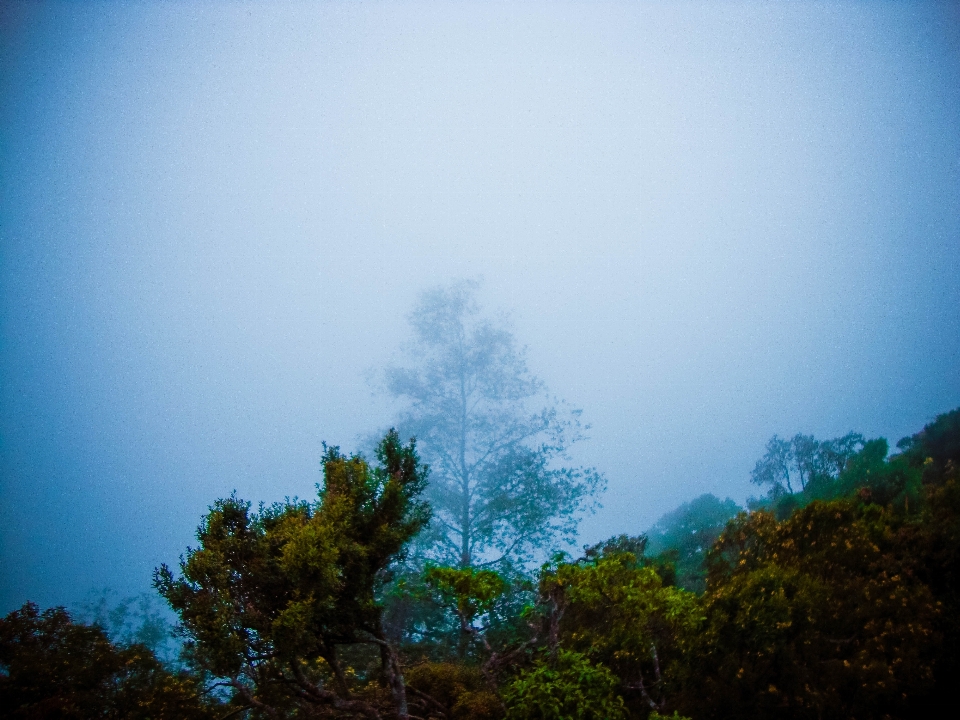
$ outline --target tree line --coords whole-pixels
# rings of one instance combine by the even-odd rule
[[[150,632],[111,638],[104,623],[81,623],[60,607],[43,611],[29,603],[0,621],[0,714],[22,718],[372,718],[531,720],[647,718],[909,718],[929,715],[952,699],[960,644],[960,409],[946,413],[889,452],[886,441],[850,434],[831,440],[772,438],[751,477],[764,491],[744,509],[706,494],[665,515],[646,534],[618,536],[573,553],[569,542],[604,482],[597,470],[570,466],[565,451],[584,434],[577,414],[546,395],[504,323],[480,316],[474,284],[463,283],[425,293],[411,317],[414,333],[406,363],[384,373],[383,388],[406,404],[395,428],[383,433],[371,457],[325,448],[317,497],[257,507],[235,495],[214,502],[177,568],[158,567],[154,586],[178,616],[179,659],[163,662],[144,642]]]

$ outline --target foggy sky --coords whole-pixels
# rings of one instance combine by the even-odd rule
[[[533,371],[591,423],[590,439],[573,450],[573,461],[596,465],[609,479],[603,508],[583,525],[582,542],[644,530],[661,514],[706,491],[742,501],[758,491],[747,479],[770,434],[832,437],[853,430],[895,441],[960,403],[960,17],[955,4],[863,3],[63,3],[11,2],[0,5],[2,82],[0,157],[0,463],[0,613],[31,599],[43,605],[74,602],[93,586],[135,592],[149,588],[151,570],[184,552],[207,505],[233,491],[254,502],[313,495],[323,440],[350,450],[369,431],[390,424],[392,408],[368,382],[407,338],[406,318],[421,290],[460,278],[483,277],[482,300],[491,313],[507,311]]]

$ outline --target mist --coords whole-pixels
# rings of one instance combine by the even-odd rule
[[[644,530],[677,505],[709,492],[741,502],[758,491],[748,478],[770,435],[804,432],[830,438],[852,430],[896,441],[960,402],[960,14],[950,3],[11,3],[3,4],[0,170],[0,523],[3,613],[25,602],[67,605],[98,586],[132,593],[149,589],[152,569],[184,553],[207,506],[232,492],[255,502],[314,494],[323,441],[350,451],[372,431],[389,425],[396,409],[372,382],[410,336],[407,319],[421,291],[462,278],[479,278],[486,313],[506,313],[531,368],[556,396],[583,410],[590,438],[571,449],[576,462],[594,466],[608,478],[602,508],[582,522],[582,543]]]

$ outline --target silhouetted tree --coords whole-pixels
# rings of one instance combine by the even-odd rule
[[[775,435],[768,441],[765,454],[756,464],[751,474],[751,482],[767,489],[769,498],[775,502],[795,493],[806,492],[809,487],[815,497],[822,497],[826,488],[841,475],[849,459],[865,446],[863,435],[851,432],[844,436],[825,441],[818,441],[812,436],[798,434],[788,441]]]
[[[143,720],[212,720],[224,714],[218,702],[204,695],[198,678],[187,673],[168,671],[143,644],[114,645],[99,626],[75,622],[63,607],[42,611],[35,605],[29,603],[0,620],[0,715],[6,718],[76,720],[92,718]]]

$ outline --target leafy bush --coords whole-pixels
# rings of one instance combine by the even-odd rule
[[[504,692],[504,699],[508,709],[508,720],[619,720],[626,717],[623,701],[617,692],[619,681],[604,665],[591,663],[584,654],[568,651],[560,651],[554,659],[540,660],[534,668],[518,677]]]

